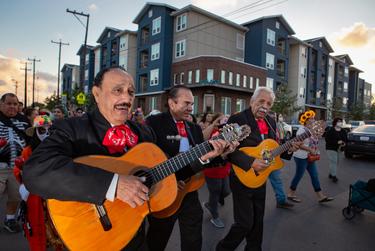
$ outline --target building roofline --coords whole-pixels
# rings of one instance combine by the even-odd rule
[[[308,43],[309,42],[317,41],[318,40],[322,40],[328,48],[330,53],[334,52],[334,51],[331,45],[329,44],[327,39],[323,36],[322,37],[318,37],[310,39],[304,40],[304,41]]]
[[[99,37],[96,42],[99,43],[101,42],[98,42],[102,40],[102,38],[106,32],[106,31],[110,30],[114,31],[118,33],[119,32],[121,32],[121,30],[116,28],[106,26]]]
[[[154,6],[165,7],[173,10],[177,10],[177,8],[167,4],[151,2],[147,2],[135,18],[134,17],[133,23],[138,24],[140,20],[144,15],[149,8],[149,7]]]
[[[291,33],[288,35],[294,35],[295,33],[295,32],[283,16],[284,15],[269,15],[271,16],[266,16],[260,17],[256,19],[243,23],[242,26],[244,26],[257,22],[267,19],[278,18],[283,24],[286,28],[289,33]]]
[[[156,91],[154,92],[139,93],[136,93],[135,95],[136,97],[143,96],[152,95],[165,93],[165,91]]]
[[[288,38],[295,41],[300,44],[302,44],[309,47],[314,47],[310,44],[309,44],[306,42],[294,36],[290,35],[289,37],[288,35]]]
[[[77,55],[79,56],[81,53],[82,48],[83,50],[84,45],[81,45],[79,49],[76,54]],[[90,50],[94,49],[94,46],[88,45],[86,45],[86,49]]]
[[[363,73],[363,71],[358,68],[357,68],[353,66],[349,66],[349,70],[354,70],[360,73]]]
[[[198,55],[200,56],[191,57],[181,61],[175,62],[173,64],[175,63],[179,63],[188,60],[195,59],[199,58],[204,57],[220,58],[232,61],[237,63],[246,65],[254,67],[259,69],[266,70],[267,72],[267,68],[259,66],[244,62],[229,58],[219,55]]]
[[[125,29],[126,30],[120,31],[122,32],[117,33],[115,37],[117,37],[121,36],[125,34],[137,35],[137,31],[133,31]]]
[[[244,32],[248,31],[248,28],[224,18],[217,15],[213,13],[200,8],[194,5],[190,4],[181,9],[175,11],[171,13],[171,16],[177,16],[186,12],[193,11],[191,12],[196,12],[203,15],[211,18],[226,24],[240,30]]]
[[[347,54],[342,54],[334,56],[340,59],[343,58],[348,59],[349,63],[348,61],[349,65],[353,65],[354,64],[349,55]]]

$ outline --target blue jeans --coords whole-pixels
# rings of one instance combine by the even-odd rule
[[[294,177],[291,183],[290,188],[291,190],[295,191],[299,182],[303,176],[305,171],[306,170],[307,170],[310,176],[312,185],[313,185],[314,191],[317,192],[321,191],[321,189],[318,175],[317,168],[315,162],[311,163],[307,161],[307,157],[306,159],[302,159],[295,157],[294,158],[296,165],[296,172]]]
[[[275,193],[276,201],[279,203],[285,203],[286,201],[286,196],[283,188],[283,184],[280,176],[281,174],[281,170],[276,170],[272,172],[271,172],[269,176],[269,180],[270,180],[272,186]]]

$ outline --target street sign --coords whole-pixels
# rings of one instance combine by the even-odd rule
[[[85,104],[86,98],[85,94],[82,92],[80,92],[76,97],[77,102],[80,106],[81,105]]]

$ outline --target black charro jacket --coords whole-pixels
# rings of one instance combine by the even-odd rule
[[[180,141],[168,139],[167,136],[173,136],[178,135],[178,130],[175,122],[170,112],[166,112],[148,117],[145,123],[150,126],[153,130],[157,136],[156,144],[158,145],[169,158],[173,157],[179,153],[179,149]],[[189,165],[180,170],[176,174],[177,180],[184,180],[190,177],[204,168],[216,166],[222,164],[223,160],[218,156],[217,158],[213,159],[210,164],[202,165],[198,159]],[[188,134],[189,143],[192,147],[203,142],[204,142],[202,131],[200,126],[196,124],[186,121],[184,121],[186,129]]]
[[[249,108],[241,112],[231,116],[228,120],[228,124],[232,123],[236,123],[240,125],[240,126],[246,124],[250,126],[251,132],[249,136],[242,141],[240,143],[239,147],[233,152],[228,155],[229,161],[247,172],[250,169],[255,158],[247,155],[243,152],[238,149],[245,147],[254,147],[258,145],[262,142],[262,138],[259,129],[259,127],[252,112]],[[267,115],[265,119],[269,128],[268,132],[268,136],[267,138],[276,140],[276,123],[271,117]],[[292,154],[282,153],[281,157],[288,160],[291,158]]]
[[[110,154],[107,149],[102,144],[103,139],[107,131],[112,126],[102,115],[97,109],[79,118],[72,118],[56,122],[53,126],[53,133],[37,147],[23,168],[23,177],[25,185],[30,192],[41,196],[46,199],[52,198],[53,199],[86,202],[100,204],[105,200],[107,191],[113,178],[114,174],[107,171],[82,164],[75,163],[73,159],[80,156],[91,155],[121,156],[123,154]],[[155,142],[155,135],[150,127],[137,125],[133,122],[129,121],[127,123],[130,127],[139,137],[138,142]]]

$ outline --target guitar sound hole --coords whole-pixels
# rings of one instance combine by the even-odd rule
[[[151,188],[154,183],[154,181],[150,172],[148,172],[150,171],[146,169],[142,170],[144,169],[136,171],[133,175],[139,177],[144,177],[146,178],[145,182],[142,183],[150,189],[151,189]]]

